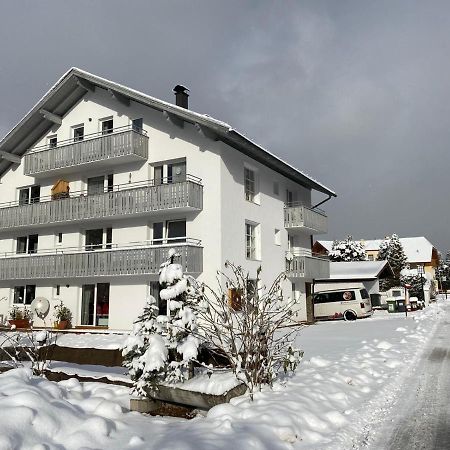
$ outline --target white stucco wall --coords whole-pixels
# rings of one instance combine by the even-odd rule
[[[185,159],[188,173],[201,178],[203,187],[203,211],[185,213],[155,212],[144,217],[58,224],[0,233],[0,254],[16,251],[16,237],[39,233],[39,250],[56,248],[56,233],[63,232],[63,247],[80,247],[84,245],[84,234],[87,229],[113,227],[113,243],[118,244],[150,240],[152,223],[172,219],[186,219],[187,236],[202,240],[204,270],[199,279],[213,286],[216,282],[216,270],[229,260],[242,265],[254,275],[258,266],[263,265],[262,280],[267,286],[284,269],[286,252],[288,248],[288,235],[283,222],[283,210],[287,188],[294,193],[294,200],[311,204],[311,190],[297,185],[274,171],[254,161],[227,145],[204,137],[190,123],[180,128],[168,122],[161,113],[133,102],[127,107],[118,102],[102,89],[96,89],[95,93],[90,92],[64,116],[62,126],[56,126],[36,143],[34,148],[47,144],[48,137],[57,134],[58,141],[72,138],[72,126],[84,124],[86,135],[100,131],[100,119],[113,117],[114,127],[130,125],[132,119],[143,117],[145,131],[149,139],[149,160],[97,168],[83,167],[79,172],[36,179],[23,175],[23,164],[4,174],[0,184],[0,202],[17,201],[18,188],[35,184],[41,184],[41,196],[50,195],[52,186],[60,177],[70,182],[71,191],[85,190],[88,177],[114,173],[114,184],[143,181],[152,177],[152,164]],[[58,301],[54,296],[54,287],[61,284],[61,297],[74,314],[74,322],[79,324],[81,303],[81,285],[93,282],[110,282],[110,328],[129,328],[133,320],[140,312],[147,296],[149,279],[129,277],[131,278],[84,280],[77,279],[53,280],[40,280],[0,282],[0,298],[7,298],[0,303],[0,313],[5,315],[12,302],[12,292],[15,285],[36,284],[36,295],[50,298],[52,305]],[[260,224],[260,261],[250,261],[245,258],[245,220]],[[247,202],[244,196],[244,168],[246,164],[258,173],[258,204]],[[296,296],[298,300],[299,320],[306,320],[304,280],[295,280]],[[294,237],[294,248],[310,250],[310,235],[299,234]],[[292,288],[290,280],[284,283],[284,294],[291,296]],[[274,230],[280,230],[280,245],[275,245]],[[279,195],[274,194],[274,180],[279,184]]]

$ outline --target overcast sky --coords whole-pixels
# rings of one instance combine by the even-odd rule
[[[450,1],[335,1],[152,1],[31,1],[11,0],[0,5],[0,133],[3,137],[66,70],[75,66],[165,100],[173,101],[172,87],[180,82],[191,89],[190,108],[227,122],[271,151],[335,190],[339,196],[324,205],[329,216],[330,240],[351,234],[356,238],[379,238],[392,233],[407,236],[424,235],[443,252],[450,248],[450,211],[449,192],[450,181]]]

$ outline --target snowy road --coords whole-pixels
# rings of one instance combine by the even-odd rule
[[[445,309],[445,319],[440,322],[415,369],[405,381],[404,395],[397,405],[391,410],[391,417],[396,417],[390,424],[382,426],[382,431],[378,434],[384,434],[369,448],[378,449],[403,450],[426,449],[450,449],[450,309],[448,304]]]

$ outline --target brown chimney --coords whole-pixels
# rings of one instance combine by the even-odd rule
[[[188,105],[189,89],[182,85],[178,85],[174,87],[173,92],[175,93],[176,101],[176,105],[182,107],[186,109],[188,109]]]

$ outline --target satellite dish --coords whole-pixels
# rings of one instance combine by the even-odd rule
[[[41,319],[45,319],[45,318],[48,314],[50,307],[50,303],[48,299],[44,297],[36,297],[32,302],[30,306],[33,313],[34,313]]]

